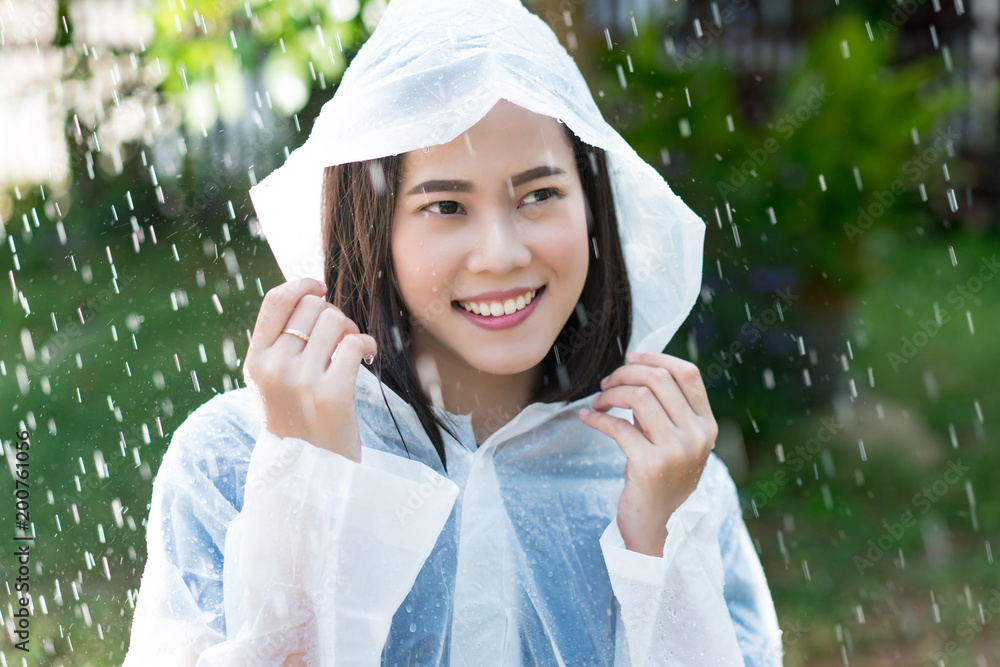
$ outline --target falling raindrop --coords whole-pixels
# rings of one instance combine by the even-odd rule
[[[620,85],[623,90],[627,90],[627,82],[625,76],[624,70],[620,63],[616,67],[616,69]]]
[[[444,410],[445,409],[442,392],[440,377],[435,359],[427,354],[419,354],[416,360],[416,370],[423,389],[431,399],[432,404],[439,409]]]
[[[923,373],[923,379],[925,390],[929,398],[934,401],[938,400],[939,394],[938,387],[935,375],[930,368],[926,368]]]
[[[789,554],[787,549],[782,530],[777,530],[777,536],[779,551],[786,566],[790,563],[790,559]]]
[[[966,479],[965,485],[967,496],[969,502],[970,510],[971,524],[974,532],[978,532],[978,520],[976,508],[976,501],[973,489],[972,482]]]

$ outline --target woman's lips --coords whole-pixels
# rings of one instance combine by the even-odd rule
[[[478,327],[492,331],[505,329],[513,327],[523,321],[532,313],[545,290],[544,284],[538,291],[532,301],[522,309],[508,315],[495,316],[482,316],[468,311],[457,302],[452,302],[452,307]]]

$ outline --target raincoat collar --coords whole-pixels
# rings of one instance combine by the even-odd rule
[[[489,436],[478,448],[479,452],[486,451],[499,443],[531,430],[561,414],[574,412],[583,407],[589,407],[594,394],[572,401],[564,401],[551,403],[535,402],[528,405],[510,420]],[[408,416],[412,414],[412,407],[389,387],[380,383],[374,374],[363,369],[359,369],[355,387],[355,395],[357,399],[379,406],[386,405],[394,411],[398,411]],[[472,431],[471,414],[457,414],[432,405],[431,409],[439,416],[460,426],[461,430]]]

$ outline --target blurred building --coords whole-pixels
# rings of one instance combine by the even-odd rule
[[[66,184],[70,178],[94,178],[95,168],[120,174],[123,160],[120,146],[141,138],[148,146],[164,122],[175,126],[177,118],[160,118],[154,90],[164,75],[142,55],[153,36],[153,23],[145,11],[150,0],[74,0],[63,17],[56,0],[7,0],[0,4],[0,192],[20,184]],[[719,49],[731,71],[745,80],[744,110],[750,117],[764,99],[756,81],[794,65],[831,8],[805,0],[523,0],[555,29],[563,42],[575,53],[578,31],[587,44],[625,43],[639,25],[656,25],[662,32],[665,51],[683,54],[686,49]],[[980,157],[985,196],[995,198],[1000,188],[1000,174],[985,167],[997,157],[1000,0],[978,0],[966,7],[967,0],[906,0],[890,3],[880,0],[858,0],[850,9],[867,12],[873,37],[879,37],[879,18],[887,15],[887,3],[898,16],[899,61],[936,57],[968,85],[972,103],[957,122],[965,153]],[[254,93],[260,81],[244,86],[242,94],[226,94],[226,98],[239,98],[240,120],[225,119],[228,125],[249,125],[254,112],[266,113],[271,100],[262,105]],[[233,165],[252,159],[251,146],[238,142],[221,148]],[[382,1],[344,2],[353,13],[374,16]],[[585,75],[594,74],[600,55],[597,50],[577,60]],[[156,160],[174,164],[184,155],[183,145],[177,155],[166,156],[161,146]],[[81,174],[70,175],[71,155],[83,155]],[[183,111],[190,128],[199,126],[191,103]],[[214,100],[215,93],[202,85],[200,98]],[[242,11],[241,4],[231,4],[234,12]],[[227,136],[214,140],[233,143]]]
[[[141,77],[138,55],[153,32],[150,21],[142,14],[139,0],[81,0],[70,3],[68,16],[60,15],[57,0],[7,0],[0,5],[0,191],[16,185],[46,184],[60,188],[70,179],[70,140],[86,146],[88,170],[93,171],[95,159],[102,155],[113,165],[120,162],[118,148],[122,142],[136,139],[148,124],[141,105],[126,95]]]

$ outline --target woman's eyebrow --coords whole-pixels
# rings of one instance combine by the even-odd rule
[[[471,182],[460,180],[430,180],[416,186],[406,193],[405,196],[409,196],[434,192],[471,192],[473,189]]]
[[[459,180],[430,180],[416,186],[407,192],[405,196],[435,192],[471,192],[475,189],[469,181]],[[529,169],[513,176],[510,180],[510,186],[515,187],[527,182],[552,175],[563,175],[567,172],[561,168],[549,165],[545,165]]]
[[[550,165],[546,165],[533,168],[520,173],[510,179],[511,185],[515,187],[530,181],[553,175],[564,175],[566,172],[561,168]]]

